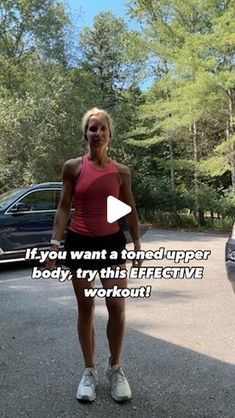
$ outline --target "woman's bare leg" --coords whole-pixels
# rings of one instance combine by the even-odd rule
[[[89,282],[85,279],[81,279],[76,277],[75,273],[73,273],[72,281],[75,294],[77,299],[78,309],[78,318],[77,327],[78,335],[84,359],[85,364],[85,368],[90,367],[95,368],[95,339],[94,316],[94,309],[95,307],[94,298],[84,296],[84,288],[92,288],[92,282]]]
[[[120,359],[123,340],[125,328],[125,298],[121,297],[115,297],[117,298],[110,297],[106,297],[106,304],[108,311],[109,316],[107,326],[107,335],[109,343],[111,358],[110,357],[111,366],[114,365],[120,364]],[[127,278],[123,279],[101,279],[104,288],[107,289],[112,288],[116,285],[120,288],[127,288]],[[119,265],[122,269],[126,269],[125,265]],[[114,270],[116,266],[115,265]]]

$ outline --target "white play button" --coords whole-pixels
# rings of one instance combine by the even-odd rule
[[[107,201],[107,221],[108,223],[112,223],[131,212],[132,210],[132,208],[128,205],[124,203],[118,199],[112,196],[108,196]]]

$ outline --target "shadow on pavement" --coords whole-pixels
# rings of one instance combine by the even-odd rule
[[[31,282],[16,289],[13,283],[1,291],[1,404],[1,418],[34,418],[45,417],[49,418],[108,417],[188,418],[192,417],[203,418],[234,418],[235,404],[235,366],[230,364],[173,344],[158,338],[154,338],[127,326],[126,336],[123,353],[123,365],[133,390],[133,401],[123,405],[116,404],[110,397],[108,385],[104,374],[108,353],[106,335],[106,321],[104,317],[96,313],[97,345],[97,367],[100,379],[96,402],[84,405],[77,403],[74,395],[83,367],[82,356],[77,344],[76,329],[76,303],[70,286],[58,286],[58,283],[38,281],[32,286]],[[171,294],[158,295],[169,298]]]

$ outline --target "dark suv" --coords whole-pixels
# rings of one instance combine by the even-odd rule
[[[54,216],[59,202],[62,182],[52,182],[50,183],[44,183],[22,188],[12,190],[0,195],[0,263],[5,261],[14,260],[24,260],[25,250],[33,247],[42,248],[49,248],[53,227]]]

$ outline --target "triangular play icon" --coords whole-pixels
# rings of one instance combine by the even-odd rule
[[[124,203],[118,199],[112,196],[108,196],[107,201],[107,221],[108,223],[112,223],[126,215],[132,211],[132,208],[128,205]]]

